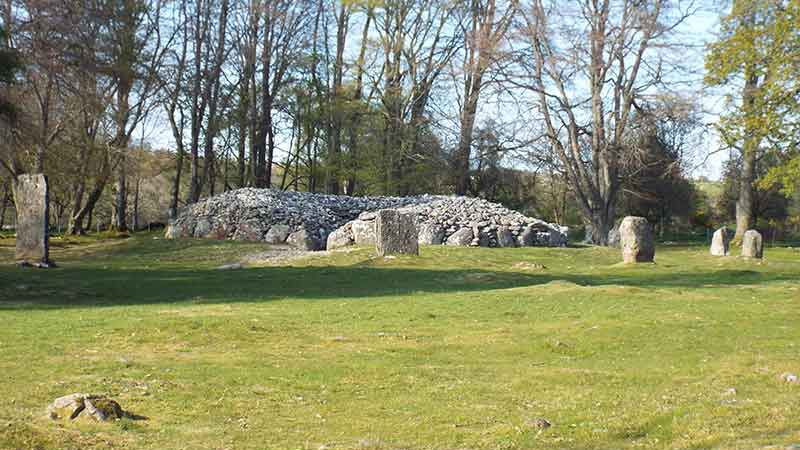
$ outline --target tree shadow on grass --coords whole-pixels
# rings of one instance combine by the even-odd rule
[[[0,310],[29,310],[76,307],[163,304],[186,302],[212,303],[263,302],[287,298],[312,299],[373,298],[441,293],[472,292],[540,285],[556,281],[564,281],[581,286],[625,286],[647,288],[699,288],[707,286],[755,285],[768,282],[797,280],[795,274],[759,272],[748,270],[720,270],[705,272],[670,272],[620,271],[609,274],[527,273],[507,271],[472,270],[439,270],[392,267],[326,266],[300,267],[271,267],[224,271],[209,269],[203,270],[167,269],[137,270],[113,268],[83,267],[64,268],[50,271],[22,270],[12,266],[2,266],[0,270]]]

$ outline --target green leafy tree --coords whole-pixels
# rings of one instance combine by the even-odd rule
[[[754,209],[754,190],[759,158],[768,149],[783,149],[795,139],[797,131],[798,97],[800,93],[799,61],[800,47],[800,3],[796,0],[734,0],[730,14],[723,18],[721,38],[710,46],[706,61],[707,73],[706,83],[712,86],[725,86],[738,93],[729,97],[729,108],[717,127],[724,143],[738,151],[742,158],[736,206],[737,238],[755,224]]]

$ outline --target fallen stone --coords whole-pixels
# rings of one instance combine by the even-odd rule
[[[713,256],[728,256],[731,238],[731,235],[727,227],[723,226],[714,232],[710,249],[710,254]]]
[[[626,263],[632,263],[653,262],[655,253],[655,245],[651,228],[646,219],[642,217],[629,216],[624,218],[619,228],[620,240],[622,251],[623,261]]]
[[[763,241],[762,236],[757,230],[747,230],[744,234],[742,240],[742,244],[741,257],[760,259],[763,257]]]
[[[289,235],[291,230],[288,225],[276,224],[271,226],[264,236],[264,241],[271,244],[280,244],[285,243]]]
[[[446,241],[446,245],[451,246],[469,246],[472,241],[474,236],[472,228],[461,228],[449,236]]]
[[[419,255],[418,236],[418,232],[416,218],[414,214],[400,212],[396,210],[387,209],[378,211],[375,221],[376,247],[377,254],[380,256],[399,254]]]

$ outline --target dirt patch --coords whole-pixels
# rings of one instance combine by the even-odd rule
[[[286,245],[287,246],[270,246],[267,250],[245,256],[240,259],[240,263],[246,266],[252,267],[282,265],[295,260],[314,257],[315,258],[328,256],[332,252],[326,251],[309,251]]]
[[[523,262],[525,261],[516,263],[511,267],[514,269],[521,270],[542,271],[548,268],[542,264],[530,262]]]

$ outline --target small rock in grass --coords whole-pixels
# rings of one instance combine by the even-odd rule
[[[546,419],[542,418],[536,418],[534,419],[530,419],[525,422],[526,425],[530,427],[542,429],[546,429],[550,427],[551,423]]]
[[[728,388],[723,394],[725,395],[732,396],[737,394],[737,390],[734,388]]]
[[[781,374],[781,379],[786,382],[789,383],[798,383],[800,380],[796,374],[788,372]]]
[[[57,398],[48,406],[47,411],[49,417],[54,420],[66,418],[73,420],[80,418],[89,419],[102,422],[127,418],[137,420],[146,418],[125,412],[116,401],[110,398],[99,395],[92,395],[81,393],[76,393]]]
[[[230,264],[226,264],[218,267],[217,270],[235,270],[242,269],[243,267],[241,263],[234,263]]]

